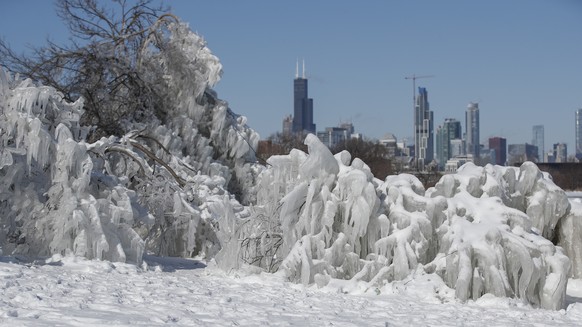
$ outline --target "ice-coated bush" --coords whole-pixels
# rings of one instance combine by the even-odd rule
[[[313,135],[308,135],[305,141],[308,147],[309,156],[295,150],[288,156],[276,156],[268,160],[271,166],[260,175],[259,185],[264,185],[257,194],[260,203],[279,204],[276,210],[270,210],[269,214],[280,223],[268,225],[273,229],[278,228],[282,238],[282,244],[275,255],[281,260],[279,272],[291,280],[322,285],[331,278],[351,279],[380,284],[386,280],[399,280],[405,278],[422,260],[427,261],[436,256],[433,224],[444,219],[443,209],[446,204],[444,198],[433,199],[424,197],[424,188],[413,175],[390,176],[383,182],[374,178],[366,164],[356,158],[352,161],[349,153],[345,152],[332,156],[328,149]]]
[[[209,51],[204,40],[179,21],[166,25],[166,32],[155,39],[157,51],[148,52],[153,48],[145,47],[141,65],[150,71],[163,74],[165,85],[158,85],[158,90],[168,91],[166,107],[159,109],[167,114],[146,124],[142,121],[123,121],[124,128],[131,131],[122,137],[109,136],[88,144],[85,138],[93,126],[80,126],[79,119],[83,111],[83,98],[69,104],[54,88],[35,84],[29,80],[22,81],[1,70],[0,75],[0,216],[1,223],[0,246],[4,254],[25,254],[33,256],[70,253],[93,258],[121,261],[140,262],[145,251],[161,255],[181,256],[204,255],[212,258],[228,241],[226,217],[231,216],[240,220],[249,215],[249,209],[240,205],[239,200],[248,202],[255,199],[254,177],[263,168],[255,163],[251,147],[256,147],[258,134],[246,126],[246,118],[233,113],[211,88],[220,78],[221,66],[217,58]],[[151,78],[145,73],[142,78]]]
[[[557,241],[559,246],[563,248],[564,252],[571,261],[571,268],[569,276],[573,278],[582,278],[582,204],[576,200],[572,200],[571,203],[571,209],[568,215],[560,219],[557,227],[558,231]]]
[[[555,235],[557,223],[569,215],[570,205],[564,192],[553,184],[549,176],[540,172],[533,163],[525,163],[519,168],[492,166],[480,167],[470,164],[463,166],[458,173],[444,176],[436,186],[426,191],[417,178],[411,175],[388,176],[384,182],[374,178],[365,164],[356,158],[353,162],[347,151],[333,156],[312,134],[305,139],[310,154],[295,151],[288,155],[270,158],[270,166],[259,176],[259,185],[266,186],[259,189],[257,212],[262,202],[270,205],[261,208],[273,219],[262,227],[264,232],[281,234],[282,243],[275,251],[256,252],[264,257],[269,254],[280,261],[278,273],[293,281],[324,286],[333,278],[346,279],[365,284],[366,288],[379,287],[385,283],[405,279],[421,267],[428,273],[436,273],[453,289],[460,300],[476,299],[487,293],[499,296],[515,297],[535,306],[552,309],[563,308],[570,261],[562,249],[546,238]],[[238,237],[244,239],[248,236],[243,232]],[[260,265],[265,261],[257,261],[253,263]],[[243,250],[243,255],[253,256]]]
[[[437,228],[441,241],[437,258],[431,263],[449,286],[455,288],[457,297],[463,300],[476,299],[486,293],[502,296],[518,297],[529,303],[546,308],[557,309],[564,306],[568,271],[570,264],[562,250],[540,234],[542,230],[551,236],[556,221],[564,216],[571,209],[565,193],[559,189],[531,163],[526,162],[519,168],[494,166],[478,167],[472,164],[465,164],[456,174],[444,176],[436,186],[427,192],[427,196],[445,196],[448,202],[447,221]],[[540,203],[542,197],[548,200]]]

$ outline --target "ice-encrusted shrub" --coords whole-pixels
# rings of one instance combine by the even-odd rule
[[[405,278],[420,267],[440,275],[449,286],[454,288],[460,300],[476,299],[486,293],[502,296],[518,297],[535,306],[554,309],[563,307],[569,262],[561,249],[545,238],[554,234],[556,222],[568,215],[570,207],[564,193],[531,163],[526,163],[519,168],[491,166],[479,167],[469,164],[462,167],[457,174],[445,175],[435,187],[426,191],[416,177],[405,174],[387,177],[385,181],[374,179],[365,164],[357,159],[349,166],[350,156],[346,151],[335,157],[311,134],[305,139],[310,154],[295,152],[287,156],[277,156],[270,161],[271,165],[260,177],[264,186],[258,193],[258,203],[279,203],[277,210],[271,210],[272,217],[279,225],[271,223],[270,228],[279,227],[284,242],[275,255],[282,259],[278,273],[293,281],[324,286],[332,278],[349,279],[374,287]]]
[[[560,248],[539,234],[552,235],[556,222],[569,212],[569,204],[563,191],[559,189],[532,163],[526,162],[519,168],[494,166],[478,167],[472,164],[465,164],[456,174],[444,176],[438,184],[427,192],[427,196],[445,196],[448,202],[447,221],[438,228],[441,242],[438,255],[432,264],[450,287],[455,288],[457,297],[463,300],[476,299],[486,293],[502,296],[518,297],[531,304],[555,310],[564,306],[569,261]]]
[[[582,204],[576,200],[571,200],[571,209],[568,215],[560,219],[557,227],[558,231],[557,241],[558,245],[562,247],[565,253],[571,261],[571,268],[569,276],[573,278],[582,278]]]
[[[423,198],[424,188],[414,176],[408,175],[387,178],[385,182],[375,179],[366,165],[357,158],[352,161],[349,153],[344,151],[335,156],[313,135],[308,135],[305,141],[308,147],[309,156],[295,149],[289,156],[278,156],[268,159],[271,166],[260,175],[258,198],[259,203],[279,204],[276,210],[270,211],[272,219],[278,221],[283,241],[276,254],[282,260],[279,271],[289,279],[308,283],[316,282],[322,286],[331,278],[351,279],[380,284],[385,280],[403,279],[418,266],[419,259],[428,260],[435,255],[431,245],[434,241],[432,223],[443,218],[438,209],[444,205],[444,199]]]

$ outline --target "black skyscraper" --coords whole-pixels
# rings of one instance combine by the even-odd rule
[[[293,133],[300,133],[304,132],[315,133],[317,128],[313,122],[313,99],[308,97],[308,81],[305,77],[305,66],[303,62],[303,76],[299,78],[298,69],[298,63],[296,69],[296,77],[294,80],[294,105],[293,128]]]

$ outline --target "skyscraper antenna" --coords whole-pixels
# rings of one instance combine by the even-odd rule
[[[303,65],[302,69],[303,67],[302,78],[305,79],[305,61],[303,58]]]
[[[298,62],[298,58],[296,61],[296,73],[295,77],[296,79],[299,78],[299,73]]]

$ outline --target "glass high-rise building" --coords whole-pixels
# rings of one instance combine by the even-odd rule
[[[437,158],[440,171],[443,170],[448,159],[453,158],[453,149],[451,144],[451,140],[460,139],[462,134],[461,131],[461,123],[455,119],[451,119],[447,118],[443,124],[437,128],[436,145]]]
[[[466,112],[466,155],[473,155],[474,161],[480,157],[480,146],[479,139],[480,135],[479,130],[479,110],[478,103],[471,102],[468,106]]]
[[[576,146],[575,153],[577,158],[581,159],[582,157],[582,108],[579,109],[575,111],[575,142],[576,142],[575,146]]]
[[[453,139],[450,141],[451,147],[451,158],[462,156],[465,154],[465,150],[464,141],[461,137],[457,139]]]
[[[537,146],[538,150],[538,162],[544,162],[545,151],[544,144],[544,126],[542,125],[534,125],[532,131],[533,132],[532,143],[533,145]]]
[[[308,97],[308,81],[305,77],[305,65],[303,62],[303,72],[302,77],[299,77],[298,66],[297,62],[296,71],[296,76],[294,80],[294,112],[292,130],[295,133],[316,133],[316,126],[313,122],[313,99]]]
[[[415,147],[414,149],[417,167],[422,170],[424,169],[424,165],[429,163],[434,159],[433,112],[429,110],[428,93],[426,88],[420,87],[418,89],[419,93],[416,98],[416,102],[414,116],[414,125]]]
[[[505,165],[507,160],[507,142],[505,138],[499,137],[492,137],[494,138],[489,138],[489,149],[493,150],[495,153],[495,164],[498,165]]]
[[[564,143],[555,143],[557,144],[553,144],[553,154],[554,162],[559,163],[563,163],[567,162],[567,145]]]

